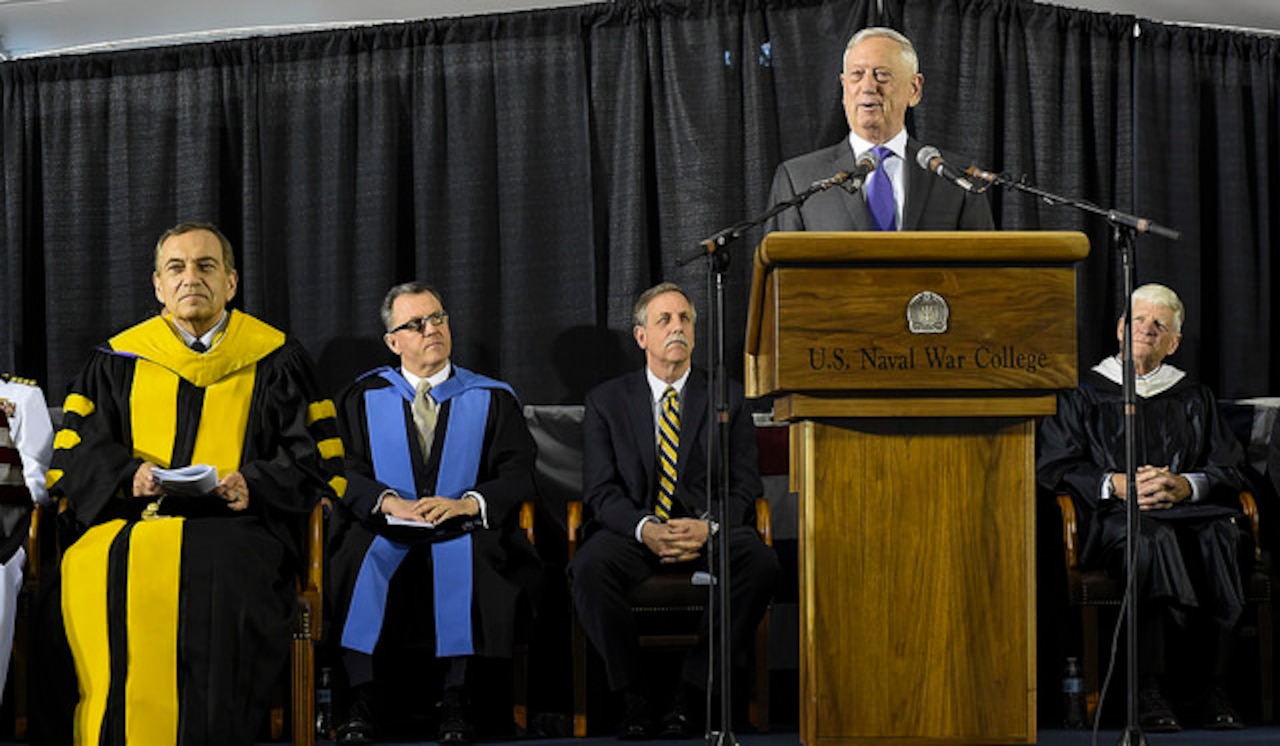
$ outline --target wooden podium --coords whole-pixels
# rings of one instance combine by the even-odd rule
[[[1055,390],[1077,385],[1076,285],[1074,264],[1089,253],[1084,234],[1056,232],[948,233],[771,233],[757,249],[746,340],[747,396],[774,395],[774,419],[790,422],[791,489],[799,494],[800,636],[800,740],[807,746],[843,744],[1031,744],[1036,740],[1034,480],[1034,418],[1055,412]]]

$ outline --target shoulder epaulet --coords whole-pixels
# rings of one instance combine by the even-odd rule
[[[33,379],[16,376],[6,373],[0,373],[0,378],[7,382],[31,386],[36,386],[37,382]]]

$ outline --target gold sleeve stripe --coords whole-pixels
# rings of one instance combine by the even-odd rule
[[[317,443],[317,448],[322,459],[327,459],[344,456],[344,447],[341,439],[336,437],[323,440]]]
[[[60,481],[64,474],[64,471],[60,469],[51,469],[46,472],[46,488],[51,488]]]
[[[308,407],[306,424],[309,427],[319,420],[330,418],[336,418],[336,408],[332,400],[326,399],[310,403]]]
[[[83,417],[87,417],[95,411],[96,407],[92,400],[80,394],[72,393],[67,396],[63,405],[64,412],[77,414]]]
[[[71,429],[63,428],[58,431],[54,439],[53,444],[53,449],[69,449],[74,447],[81,442],[81,438],[77,432]]]
[[[340,499],[344,497],[348,482],[343,476],[335,476],[329,480],[329,484],[335,495]]]
[[[128,582],[126,603],[128,651],[146,651],[141,655],[130,655],[128,674],[125,684],[125,712],[147,714],[126,720],[127,739],[129,743],[176,743],[178,739],[178,671],[179,597],[184,521],[181,517],[161,520],[137,522],[131,534],[127,564],[129,579],[146,577],[146,582]]]
[[[110,681],[110,648],[107,606],[108,578],[108,555],[114,539],[125,524],[123,520],[113,520],[90,529],[65,551],[62,561],[62,581],[61,603],[67,639],[76,661],[81,696],[79,705],[76,709],[74,730],[78,733],[99,733],[105,713]]]

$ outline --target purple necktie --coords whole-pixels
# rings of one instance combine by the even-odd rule
[[[872,148],[878,159],[878,165],[871,175],[865,187],[868,209],[877,230],[892,231],[896,229],[896,203],[892,185],[888,178],[885,168],[886,161],[895,155],[888,147],[881,145]]]

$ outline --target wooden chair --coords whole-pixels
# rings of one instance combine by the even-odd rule
[[[643,648],[691,647],[698,641],[700,621],[706,607],[708,588],[691,584],[688,570],[680,572],[659,572],[652,575],[632,591],[631,603],[641,629],[640,644]],[[755,666],[749,716],[752,725],[760,732],[768,731],[769,715],[769,680],[768,657],[769,616],[766,612],[757,629],[754,656]],[[573,732],[575,737],[585,737],[587,733],[587,643],[585,633],[575,613],[573,617],[572,643],[574,704]],[[569,560],[573,558],[580,543],[583,524],[583,502],[571,501],[568,505]],[[770,506],[764,497],[756,499],[756,527],[766,545],[773,546]],[[664,616],[668,624],[656,625],[654,621]],[[671,617],[681,617],[672,623]]]
[[[321,638],[323,619],[323,572],[325,556],[325,519],[332,506],[326,497],[313,508],[308,519],[304,543],[301,572],[296,584],[298,608],[290,656],[289,685],[290,736],[293,746],[314,746],[316,734],[315,646]],[[269,716],[271,739],[277,741],[282,739],[284,722],[284,705],[278,702],[271,709]]]
[[[1069,495],[1057,495],[1057,503],[1061,513],[1069,606],[1079,609],[1083,640],[1082,663],[1088,722],[1092,724],[1099,702],[1099,610],[1106,606],[1119,610],[1124,590],[1122,583],[1099,570],[1085,571],[1079,565],[1080,538],[1075,503]],[[1265,723],[1273,720],[1273,649],[1270,578],[1265,570],[1259,542],[1259,517],[1256,503],[1251,492],[1241,492],[1240,499],[1242,508],[1249,521],[1255,548],[1252,567],[1244,567],[1246,600],[1253,609],[1252,624],[1243,624],[1241,633],[1256,638],[1259,664],[1260,714]]]
[[[299,579],[298,592],[299,615],[291,655],[290,684],[291,733],[293,746],[313,746],[315,741],[315,644],[320,638],[322,630],[324,542],[324,517],[331,508],[330,501],[326,500],[312,512],[308,527],[307,554],[303,576]],[[528,643],[520,642],[516,645],[513,678],[513,718],[520,732],[528,731]],[[519,522],[530,542],[534,544],[534,502],[525,500],[520,507]],[[275,706],[271,713],[271,738],[280,741],[283,731],[283,707]]]
[[[41,536],[52,532],[53,506],[35,506],[31,513],[25,550],[28,555],[16,612],[11,663],[11,673],[15,740],[22,741],[26,740],[28,721],[28,679],[29,673],[28,651],[31,644],[31,627],[34,608],[39,595],[41,567],[40,554],[48,537]]]
[[[311,511],[306,528],[303,567],[297,582],[298,613],[290,657],[289,687],[290,693],[289,707],[292,742],[295,746],[313,746],[315,742],[315,644],[320,639],[322,620],[325,517],[331,505],[326,498]],[[31,608],[40,588],[40,552],[49,551],[43,542],[58,539],[52,525],[54,516],[68,508],[64,497],[55,507],[40,507],[33,511],[28,536],[28,561],[15,629],[14,662],[15,738],[20,741],[25,739],[27,724],[27,653]],[[284,723],[284,704],[278,702],[269,711],[271,740],[282,740]],[[52,550],[54,558],[61,558],[62,546],[55,546]]]

